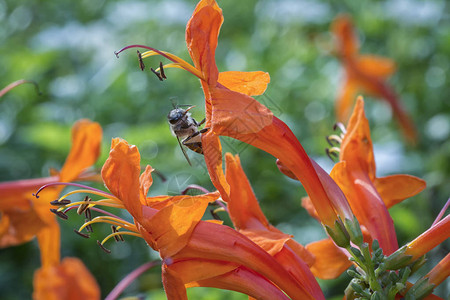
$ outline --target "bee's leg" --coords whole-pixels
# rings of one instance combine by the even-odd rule
[[[205,123],[206,119],[205,117],[201,122],[196,125],[200,126]]]
[[[187,147],[191,150],[197,153],[202,154],[203,154],[202,144],[201,139],[201,131],[197,131],[182,141],[182,144]]]

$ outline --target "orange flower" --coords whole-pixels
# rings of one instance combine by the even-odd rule
[[[347,127],[347,132],[342,141],[340,153],[340,162],[336,164],[331,173],[331,177],[336,181],[346,196],[359,222],[368,229],[373,239],[377,239],[386,256],[396,251],[398,247],[394,226],[388,211],[389,207],[403,200],[416,194],[425,188],[425,182],[413,176],[405,175],[393,175],[380,178],[376,178],[376,170],[369,125],[364,113],[364,100],[359,97]]]
[[[328,194],[323,185],[333,186],[332,190],[339,190],[329,176],[316,164],[312,162],[294,135],[284,123],[273,115],[269,109],[249,96],[263,94],[270,80],[269,75],[263,72],[218,72],[214,57],[219,31],[223,21],[222,12],[215,1],[209,0],[204,0],[199,2],[186,28],[186,41],[194,66],[172,54],[149,47],[138,45],[129,46],[119,50],[117,54],[132,47],[141,47],[151,50],[141,54],[140,59],[155,55],[160,55],[174,62],[163,67],[175,67],[185,69],[200,79],[205,96],[205,105],[206,117],[205,128],[210,128],[202,137],[202,141],[206,164],[213,184],[224,198],[228,196],[229,186],[225,179],[222,167],[222,154],[219,136],[224,135],[232,137],[253,145],[279,158],[300,180],[311,197],[323,223],[333,229],[339,214],[344,219],[352,219],[352,214],[343,194],[339,192]]]
[[[158,252],[163,260],[163,283],[169,299],[186,299],[185,285],[192,286],[201,284],[231,287],[236,280],[243,280],[236,288],[252,296],[262,298],[266,292],[270,295],[280,295],[280,289],[293,299],[314,299],[290,274],[278,261],[243,235],[234,230],[215,221],[200,221],[208,203],[215,200],[220,196],[217,192],[196,196],[167,196],[145,197],[152,182],[151,175],[152,168],[148,166],[140,176],[140,156],[137,148],[120,139],[113,139],[109,157],[102,168],[102,176],[105,184],[112,194],[91,189],[93,194],[100,195],[106,199],[89,202],[89,209],[95,209],[96,204],[127,209],[134,218],[134,224],[120,218],[109,216],[97,217],[81,226],[80,231],[93,223],[104,222],[119,226],[125,230],[115,231],[103,240],[100,245],[113,236],[132,235],[144,238],[151,247]],[[258,289],[252,281],[264,283],[268,290]],[[79,202],[62,206],[57,210],[62,211],[72,206],[79,205]],[[79,193],[86,193],[82,189]]]
[[[66,182],[77,180],[89,179],[90,174],[83,171],[95,162],[99,154],[102,132],[100,125],[85,119],[76,122],[72,129],[72,148],[61,171],[51,177],[0,183],[0,192],[2,196],[0,203],[1,220],[0,225],[0,247],[14,246],[28,241],[36,235],[40,246],[42,268],[35,275],[35,299],[47,299],[53,287],[58,286],[62,289],[67,287],[67,281],[61,286],[60,279],[47,275],[55,271],[62,276],[72,276],[68,270],[75,264],[81,264],[81,262],[76,262],[72,259],[60,265],[60,229],[55,217],[49,210],[52,206],[48,203],[57,198],[63,187],[51,186],[41,193],[39,198],[31,196],[41,186],[47,184],[51,185],[62,181]],[[99,299],[99,289],[94,280],[83,285],[89,290],[89,294],[96,294]],[[55,298],[59,292],[54,288]],[[87,269],[84,273],[88,273]]]
[[[435,247],[450,237],[450,215],[447,215],[446,217],[432,226],[426,231],[406,245],[406,250],[403,255],[411,255],[411,261],[415,260],[427,253]]]
[[[364,101],[360,96],[357,101],[352,115],[349,121],[346,134],[342,140],[340,152],[340,162],[335,165],[330,175],[343,191],[355,215],[362,226],[365,241],[371,244],[373,239],[377,239],[385,255],[389,255],[398,249],[397,240],[393,222],[388,211],[389,208],[407,198],[413,196],[423,190],[426,185],[425,181],[411,175],[392,175],[380,178],[376,177],[376,169],[369,125],[364,113]],[[350,265],[344,250],[338,248],[327,240],[321,240],[305,247],[317,257],[313,271],[315,275],[321,278],[334,278],[340,275]],[[302,203],[314,217],[315,212],[310,205],[310,200],[304,198]],[[336,268],[328,268],[330,259],[335,263]]]
[[[332,31],[336,37],[337,43],[337,54],[344,66],[346,77],[344,85],[336,103],[336,113],[339,121],[344,122],[349,118],[356,94],[359,90],[377,97],[379,97],[387,101],[391,107],[401,126],[405,135],[409,141],[415,142],[417,133],[412,122],[402,106],[395,93],[385,82],[386,78],[390,76],[395,70],[395,64],[392,60],[372,55],[358,55],[359,44],[351,20],[348,16],[341,15],[335,19],[332,25]]]
[[[238,156],[233,157],[230,153],[226,153],[226,179],[230,186],[230,192],[228,206],[228,211],[235,228],[240,232],[245,235],[273,256],[295,277],[299,284],[304,285],[315,299],[323,299],[323,294],[317,282],[308,267],[314,263],[314,259],[303,246],[292,239],[292,236],[285,234],[270,224],[262,212],[257,200],[242,168]]]
[[[34,275],[34,286],[33,299],[57,300],[62,299],[77,300],[81,300],[85,299],[92,300],[100,299],[100,290],[98,287],[95,279],[87,269],[79,258],[64,258],[61,263],[52,267],[47,267],[39,269]]]

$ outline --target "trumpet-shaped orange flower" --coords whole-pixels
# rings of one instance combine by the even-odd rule
[[[91,192],[107,199],[89,202],[89,209],[93,209],[97,204],[127,209],[134,218],[134,224],[121,219],[109,216],[97,217],[81,226],[80,231],[93,223],[104,222],[119,226],[125,230],[115,231],[101,242],[102,246],[111,236],[132,235],[143,237],[151,247],[158,252],[163,260],[163,283],[169,299],[186,299],[185,287],[203,284],[210,286],[215,282],[212,278],[217,278],[217,287],[222,286],[231,287],[236,280],[243,280],[236,288],[254,297],[264,297],[264,289],[255,294],[257,287],[250,281],[264,282],[263,286],[267,286],[267,295],[276,295],[283,291],[293,299],[313,299],[310,293],[294,279],[289,272],[273,257],[246,237],[234,230],[215,221],[200,221],[208,203],[215,200],[220,196],[217,192],[196,196],[168,196],[146,197],[148,189],[151,185],[151,167],[147,167],[140,176],[140,156],[137,148],[120,139],[114,139],[109,157],[102,168],[103,181],[112,194],[95,190]],[[81,203],[72,203],[58,208],[60,213],[69,207]]]
[[[73,273],[68,272],[72,265],[80,266],[81,262],[72,259],[60,264],[60,229],[55,217],[50,211],[51,206],[49,202],[57,198],[62,189],[61,187],[50,187],[41,193],[39,198],[31,196],[40,186],[63,181],[67,182],[77,180],[89,179],[91,175],[83,171],[95,163],[99,154],[102,135],[102,130],[99,124],[84,119],[77,122],[72,129],[72,148],[61,171],[51,177],[0,183],[0,192],[2,196],[0,203],[1,220],[0,225],[0,246],[5,247],[17,245],[28,241],[36,235],[40,246],[42,268],[35,275],[35,299],[49,299],[53,287],[59,286],[53,290],[55,298],[59,295],[58,289],[67,288],[67,281],[64,286],[60,284],[61,278],[66,277],[73,277]],[[99,299],[99,289],[94,279],[82,284],[90,291],[86,296],[93,294],[98,296],[92,299]],[[54,271],[62,276],[56,279],[48,275]],[[76,295],[83,296],[83,289]],[[83,274],[89,274],[86,269]],[[83,267],[77,267],[80,271]],[[75,283],[80,281],[71,281]]]
[[[141,47],[151,50],[141,54],[140,59],[155,55],[160,55],[174,62],[163,67],[175,67],[185,69],[200,79],[205,96],[205,105],[206,117],[205,128],[210,128],[202,137],[203,151],[210,176],[214,185],[220,192],[223,197],[228,197],[229,186],[225,179],[222,167],[222,154],[219,135],[228,136],[256,146],[280,159],[300,180],[311,197],[323,223],[332,228],[339,215],[344,219],[352,219],[352,215],[344,196],[341,192],[327,194],[323,184],[336,187],[334,191],[340,190],[327,174],[317,165],[312,162],[290,129],[282,121],[275,117],[269,109],[255,100],[251,96],[262,94],[265,90],[270,79],[267,73],[261,72],[225,72],[219,73],[215,61],[215,52],[220,28],[223,21],[222,11],[214,0],[202,0],[198,4],[186,28],[186,39],[188,50],[195,66],[193,66],[172,54],[149,47],[137,45],[128,46],[120,50],[117,54],[131,47]]]
[[[360,46],[353,28],[353,24],[348,16],[338,16],[332,24],[332,31],[336,37],[337,43],[337,55],[344,65],[346,78],[342,89],[336,103],[336,113],[339,121],[344,122],[349,118],[356,94],[360,91],[386,100],[389,104],[394,114],[398,120],[405,135],[409,141],[415,142],[417,133],[412,122],[402,106],[395,92],[387,85],[385,81],[395,70],[395,64],[392,60],[372,55],[360,55],[358,52]]]
[[[450,215],[447,215],[446,217],[432,226],[430,228],[408,244],[404,253],[406,255],[410,255],[412,256],[411,260],[413,261],[425,254],[444,241],[450,237]]]
[[[426,183],[417,177],[406,175],[393,175],[377,179],[373,149],[368,121],[364,114],[364,102],[361,96],[357,101],[354,110],[347,127],[347,132],[342,141],[340,153],[340,162],[336,164],[331,173],[331,177],[336,181],[346,196],[359,222],[368,229],[373,239],[377,239],[385,254],[390,256],[398,247],[394,226],[388,211],[389,207],[401,201],[418,193],[425,188]]]
[[[362,226],[364,238],[370,245],[373,239],[377,239],[385,255],[389,255],[398,249],[398,245],[393,222],[387,209],[392,206],[422,191],[426,185],[425,181],[413,176],[402,174],[376,178],[376,169],[369,125],[364,113],[364,102],[361,96],[357,101],[352,115],[349,121],[347,129],[341,144],[340,155],[340,162],[335,165],[330,175],[343,191],[355,215]],[[338,276],[350,265],[344,251],[338,248],[328,240],[322,240],[306,246],[308,250],[316,256],[315,267],[312,272],[321,278],[333,278]],[[310,200],[303,199],[303,204],[314,217],[315,210],[311,208]],[[330,258],[335,262],[336,268],[327,268]]]
[[[323,295],[321,290],[309,268],[314,262],[312,255],[306,251],[304,247],[291,238],[292,236],[285,234],[270,224],[264,215],[242,168],[238,156],[234,157],[230,153],[226,153],[226,179],[230,186],[230,192],[228,206],[228,211],[231,219],[236,229],[245,235],[277,259],[297,279],[298,283],[305,286],[316,299],[322,299]]]

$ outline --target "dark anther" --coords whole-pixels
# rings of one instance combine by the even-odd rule
[[[165,76],[164,67],[163,69],[163,64],[164,63],[160,62],[160,74],[163,79],[167,79],[167,77]]]
[[[90,236],[86,234],[82,233],[81,232],[76,230],[75,228],[74,231],[74,232],[82,237],[86,238],[90,238]]]
[[[137,52],[139,62],[139,66],[142,71],[144,71],[145,67],[145,65],[142,58],[141,52],[138,49]]]
[[[108,249],[103,246],[99,240],[97,240],[97,243],[103,251],[109,254],[111,253],[111,250]]]
[[[210,209],[210,212],[213,218],[216,220],[222,221],[222,220],[219,215],[215,212],[215,209]]]
[[[64,212],[60,211],[59,211],[56,209],[50,209],[51,212],[55,214],[62,219],[67,220],[68,218],[68,217]]]
[[[79,206],[77,210],[77,214],[80,215],[87,209],[88,209],[89,205],[89,203],[92,199],[90,197],[86,196],[83,201],[86,202],[80,205]]]
[[[329,136],[326,136],[325,138],[329,145],[333,147],[334,145],[330,139],[329,140]]]
[[[333,130],[337,130],[338,127],[341,131],[341,132],[345,134],[346,133],[346,129],[344,125],[342,123],[338,122],[335,125],[334,123]]]
[[[152,68],[149,69],[158,77],[160,81],[163,81],[164,79],[159,72],[157,72]]]
[[[114,53],[117,59],[118,57],[119,59],[119,52],[115,51],[114,52]]]
[[[116,241],[117,242],[121,241],[123,242],[124,240],[122,236],[123,235],[115,235],[114,238]],[[113,233],[115,233],[119,232],[116,227],[117,226],[112,225],[111,228]]]
[[[336,161],[333,159],[338,158],[338,155],[334,152],[330,151],[329,148],[326,148],[325,151],[328,157],[334,162]]]
[[[71,200],[67,199],[63,199],[59,201],[57,200],[51,201],[50,204],[54,206],[63,206],[71,203]]]
[[[87,232],[92,233],[93,233],[93,229],[91,225],[92,224],[90,224],[85,227],[85,228]],[[89,222],[90,221],[89,219],[85,219],[85,223]]]
[[[92,220],[91,213],[90,209],[88,208],[84,211],[85,217],[88,221]]]

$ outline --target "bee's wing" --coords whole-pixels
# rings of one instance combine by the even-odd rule
[[[183,153],[183,154],[185,157],[190,166],[192,166],[192,165],[188,156],[181,142],[180,141],[179,137],[177,135],[177,140],[181,149]]]

